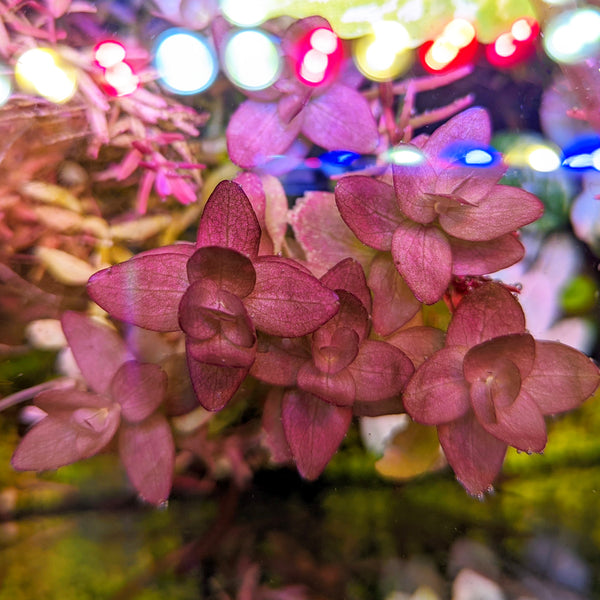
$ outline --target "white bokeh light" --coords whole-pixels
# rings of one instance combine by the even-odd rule
[[[227,40],[224,52],[224,68],[228,77],[235,85],[248,90],[259,90],[270,86],[277,78],[281,70],[281,59],[277,45],[267,34],[257,30],[244,30],[236,33]]]
[[[174,93],[185,95],[199,93],[210,87],[216,78],[218,71],[216,56],[210,45],[203,37],[193,33],[175,29],[167,31],[160,37],[155,49],[155,65],[162,83]]]

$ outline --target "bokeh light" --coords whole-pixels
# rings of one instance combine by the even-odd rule
[[[510,30],[499,35],[494,42],[486,47],[486,55],[489,62],[496,67],[505,68],[509,68],[522,62],[531,56],[535,50],[535,41],[539,33],[539,24],[533,19],[524,17],[516,20],[512,25]]]
[[[597,54],[600,50],[600,10],[589,6],[585,8],[564,12],[551,19],[546,28],[543,42],[545,50],[550,57],[557,62],[570,64],[579,62]]]
[[[268,11],[269,5],[268,0],[221,0],[220,5],[220,9],[226,19],[235,25],[248,28],[256,26],[265,21],[268,15]]]
[[[588,170],[592,169],[600,171],[600,136],[594,135],[587,135],[579,138],[564,148],[564,158],[562,162],[563,166],[573,170]]]
[[[538,146],[531,149],[527,156],[528,164],[533,170],[544,173],[554,171],[561,167],[561,158],[558,152],[554,149],[548,146]]]
[[[448,23],[439,37],[422,45],[419,51],[421,62],[425,69],[433,73],[440,73],[472,62],[475,56],[478,44],[474,27],[468,20],[457,18]]]
[[[511,167],[519,169],[530,169],[542,173],[549,173],[558,170],[563,163],[563,154],[560,148],[553,143],[545,139],[541,135],[530,133],[525,133],[513,138],[511,137],[510,141],[504,148],[504,162]]]
[[[391,80],[399,76],[411,66],[413,54],[409,49],[410,37],[405,27],[396,21],[379,21],[373,25],[373,33],[360,38],[354,43],[353,52],[354,61],[357,67],[367,78],[377,81]]]
[[[294,68],[298,79],[309,86],[316,86],[324,84],[332,80],[337,73],[343,59],[343,49],[341,41],[332,30],[324,27],[320,27],[309,32],[296,43],[291,57],[295,61]]]
[[[425,157],[421,150],[415,146],[403,144],[401,144],[388,151],[385,156],[386,161],[392,164],[408,166],[412,166],[417,165],[425,161]]]
[[[270,36],[260,30],[243,30],[235,33],[227,40],[224,52],[224,68],[228,77],[235,85],[248,90],[258,90],[266,88],[275,82],[281,71],[281,57],[277,46]]]
[[[126,59],[126,52],[124,46],[118,42],[111,40],[107,40],[99,43],[94,50],[94,57],[98,65],[103,68],[107,69],[115,66]]]
[[[495,159],[494,155],[490,150],[484,149],[476,148],[478,149],[473,149],[466,152],[463,158],[463,162],[468,165],[473,166],[486,166],[494,163]]]
[[[138,87],[140,82],[139,78],[133,71],[129,64],[123,61],[121,61],[106,69],[104,75],[105,80],[111,94],[117,96],[124,96],[132,94]]]
[[[76,72],[74,68],[63,62],[53,50],[46,48],[33,48],[23,53],[19,58],[15,67],[15,77],[19,85],[28,93],[36,93],[52,102],[59,103],[65,102],[72,98],[76,91]]]
[[[0,62],[0,106],[7,102],[12,92],[12,88],[11,81],[9,74],[10,72],[7,66]]]
[[[212,85],[218,75],[218,65],[215,52],[203,36],[180,29],[170,29],[162,34],[158,39],[155,48],[155,65],[162,84],[174,93],[182,95],[188,95],[202,92]]]

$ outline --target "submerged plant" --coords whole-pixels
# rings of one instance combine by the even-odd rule
[[[270,24],[281,33],[281,50],[288,62],[269,89],[250,91],[225,124],[221,114],[171,101],[142,69],[139,90],[108,101],[90,59],[79,58],[80,90],[72,100],[91,122],[91,141],[83,153],[96,161],[94,181],[100,184],[109,179],[137,184],[137,202],[88,202],[98,220],[70,219],[52,244],[59,246],[70,231],[83,232],[89,250],[80,258],[90,273],[87,294],[118,326],[114,331],[77,312],[63,312],[61,326],[89,389],[45,386],[33,401],[46,415],[25,434],[12,459],[20,470],[51,470],[116,447],[136,492],[149,503],[160,504],[169,496],[177,452],[187,461],[190,452],[208,464],[207,477],[217,478],[220,448],[229,456],[234,480],[243,482],[270,457],[275,463],[293,461],[304,478],[318,478],[343,441],[354,417],[404,414],[424,425],[435,426],[447,460],[468,492],[481,497],[498,477],[508,445],[527,452],[541,452],[547,443],[544,416],[571,410],[594,394],[600,380],[598,367],[582,353],[557,342],[535,340],[528,331],[515,289],[490,279],[490,274],[518,262],[525,252],[517,230],[541,217],[543,205],[532,193],[501,183],[507,165],[490,149],[491,119],[481,106],[459,112],[430,134],[411,138],[413,129],[452,117],[472,100],[467,96],[427,113],[415,114],[415,92],[447,85],[467,72],[398,85],[386,82],[365,88],[351,63],[343,61],[316,85],[301,79],[293,67],[297,42],[313,30],[334,34],[321,16]],[[339,176],[326,190],[309,189],[290,212],[282,182],[265,172],[271,160],[285,154],[300,137],[325,150],[368,155],[357,173]],[[9,20],[0,21],[0,38],[14,39],[5,56],[12,57],[19,45],[36,45],[36,35],[65,37],[54,21],[61,17],[81,38],[90,26],[87,16],[74,20],[63,9],[43,10],[43,27],[37,29],[10,3]],[[29,215],[17,209],[16,191],[31,194],[31,187],[9,180],[10,199],[4,201],[0,236],[15,241],[11,223],[26,224],[27,249],[35,238]],[[156,348],[157,361],[141,359],[132,341],[133,326],[159,333],[167,343]],[[145,222],[136,214],[154,210],[153,190],[161,200],[171,195],[184,205],[174,227],[167,214],[149,215]],[[164,17],[179,23],[189,8],[158,3]],[[219,134],[213,151],[197,129],[205,123]],[[194,241],[175,241],[202,211]],[[220,20],[210,30],[218,50],[226,37]],[[204,28],[217,9],[211,2],[197,18]],[[23,161],[29,174],[43,180],[38,163]],[[26,397],[20,392],[1,401],[3,408]],[[60,153],[39,165],[58,168]],[[60,302],[52,296],[52,316],[60,312]],[[477,157],[484,152],[492,161],[483,166]],[[249,171],[237,173],[224,158]]]

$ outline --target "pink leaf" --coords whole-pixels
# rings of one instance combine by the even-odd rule
[[[489,144],[491,136],[491,123],[487,112],[482,107],[473,107],[460,113],[435,130],[424,145],[428,155],[433,157],[442,156],[457,145],[463,145],[467,143],[476,148],[485,148]]]
[[[215,283],[219,289],[232,294],[240,298],[247,296],[254,288],[256,277],[252,263],[247,257],[232,249],[215,246],[206,246],[198,249],[188,261],[187,270],[190,283],[200,281],[205,282],[209,280]]]
[[[519,450],[529,452],[540,452],[544,449],[547,440],[544,419],[532,397],[525,392],[518,393],[520,382],[518,371],[514,365],[508,360],[503,360],[503,370],[496,365],[495,372],[486,380],[478,380],[471,385],[471,392],[472,404],[477,418],[482,427],[489,433],[505,443],[514,447]]]
[[[407,217],[416,222],[424,224],[432,222],[437,215],[435,209],[435,198],[430,196],[435,190],[436,173],[429,162],[425,161],[416,165],[393,165],[392,169],[395,194],[399,208]],[[403,145],[399,148],[413,151],[419,153],[418,149],[411,145]]]
[[[492,484],[502,467],[507,445],[485,431],[477,421],[474,414],[470,411],[461,419],[438,427],[438,436],[446,457],[457,478],[470,494],[480,497],[486,492],[491,490]]]
[[[204,363],[221,366],[248,368],[253,364],[256,352],[255,344],[251,343],[249,345],[237,344],[228,339],[223,332],[220,332],[208,340],[197,340],[190,338],[186,341],[186,346],[187,352],[191,359]],[[251,336],[252,332],[248,330],[248,335]],[[252,343],[255,338],[251,337]]]
[[[211,194],[206,204],[198,227],[197,246],[218,246],[235,250],[252,258],[257,255],[261,234],[261,230],[255,213],[250,202],[240,186],[232,181],[221,181]]]
[[[331,373],[323,372],[311,362],[307,362],[299,369],[297,380],[298,387],[304,391],[313,394],[323,400],[339,406],[351,406],[354,402],[356,396],[354,379],[348,369],[344,369],[336,372]]]
[[[415,421],[427,425],[437,425],[454,421],[468,412],[470,408],[469,387],[463,376],[463,360],[466,349],[458,347],[442,348],[419,367],[409,382],[403,394],[403,400],[407,412]]]
[[[258,258],[254,263],[257,278],[255,287],[252,293],[244,299],[244,304],[257,329],[269,334],[285,337],[302,336],[315,330],[335,314],[339,307],[337,295],[312,276],[282,261],[271,261],[267,258]]]
[[[241,168],[251,168],[265,163],[276,156],[283,155],[300,133],[301,119],[294,119],[289,123],[285,123],[280,119],[276,103],[268,103],[246,100],[237,109],[230,119],[226,133],[228,151],[230,159]]]
[[[167,500],[171,490],[175,456],[174,444],[170,428],[164,416],[155,414],[140,423],[123,425],[119,435],[119,454],[129,479],[142,499],[154,505],[159,505]]]
[[[315,336],[320,332],[327,332],[328,335],[334,335],[336,330],[341,328],[353,330],[358,336],[358,340],[361,341],[368,337],[370,329],[369,315],[361,301],[353,294],[342,289],[337,291],[340,303],[338,313],[324,324],[314,335]]]
[[[120,404],[123,418],[131,423],[139,422],[150,416],[160,405],[166,393],[167,387],[167,375],[158,365],[149,363],[140,363],[136,361],[128,361],[121,366],[114,377],[111,384],[111,397]]]
[[[388,343],[377,341],[367,340],[362,343],[356,358],[348,368],[354,379],[356,388],[356,400],[374,402],[395,396],[400,393],[407,383],[414,370],[413,365],[408,357],[401,351]]]
[[[12,458],[11,463],[15,469],[39,471],[52,470],[92,456],[101,451],[111,440],[119,426],[120,414],[118,406],[113,404],[112,406],[96,408],[86,407],[72,411],[60,410],[46,417],[29,431],[21,441]]]
[[[184,252],[171,253],[166,252],[140,256],[98,272],[90,278],[87,288],[89,296],[113,317],[146,329],[157,331],[179,331],[178,314],[179,303],[189,284],[186,269],[188,257]]]
[[[278,464],[286,463],[292,461],[293,457],[288,444],[283,427],[281,409],[282,405],[283,389],[274,387],[268,392],[263,409],[262,416],[262,428],[264,432],[265,443],[271,454],[272,461]]]
[[[536,341],[536,357],[533,369],[522,385],[522,389],[530,394],[543,414],[553,414],[563,412],[577,407],[585,400],[593,395],[600,382],[600,376],[598,368],[590,359],[580,352],[561,343],[548,341]]]
[[[443,232],[436,228],[407,221],[398,227],[393,237],[392,246],[392,256],[396,267],[414,294],[417,299],[427,304],[432,304],[440,300],[449,285],[451,277],[452,259],[450,244]]]
[[[512,234],[507,234],[492,240],[481,242],[472,242],[461,240],[457,238],[449,238],[452,251],[453,262],[452,273],[459,276],[470,275],[482,275],[495,272],[513,265],[523,258],[525,251],[523,246],[516,236]]]
[[[493,374],[496,362],[508,359],[518,370],[519,383],[529,375],[533,366],[536,354],[535,341],[531,335],[526,333],[497,337],[471,348],[465,356],[463,369],[465,378],[470,384],[478,380],[485,380]],[[505,381],[505,385],[510,385],[510,381]]]
[[[362,267],[357,261],[349,257],[341,261],[332,267],[321,279],[322,283],[334,291],[340,289],[348,291],[358,298],[370,314],[372,305],[371,292],[367,284],[366,278]]]
[[[445,337],[445,332],[435,327],[417,326],[403,329],[394,333],[389,337],[385,341],[393,345],[403,351],[411,360],[415,368],[419,367],[432,355],[438,350],[444,347]]]
[[[543,213],[543,205],[537,197],[530,193],[515,187],[503,185],[495,185],[490,192],[475,205],[457,204],[452,207],[447,207],[439,216],[439,223],[446,232],[455,237],[471,241],[484,241],[496,238],[513,231],[540,218]]]
[[[378,133],[376,123],[366,99],[357,91],[344,85],[334,84],[327,91],[311,100],[303,111],[302,133],[314,143],[329,150],[340,149],[361,153],[370,153],[374,151],[378,143]]]
[[[350,425],[352,417],[352,409],[335,406],[325,402],[307,393],[299,391],[289,391],[284,396],[282,404],[282,416],[284,431],[299,472],[305,479],[314,480],[320,475],[340,445]]]
[[[251,375],[267,383],[280,386],[291,386],[296,384],[297,374],[301,366],[312,358],[306,338],[287,338],[273,337],[262,334],[259,337],[255,359],[250,371]]]
[[[111,399],[106,396],[79,390],[74,389],[56,390],[51,390],[45,391],[34,397],[34,404],[45,412],[50,414],[55,411],[73,411],[79,408],[97,408],[108,407],[113,403]]]
[[[116,331],[82,314],[71,311],[66,311],[61,318],[62,327],[76,362],[90,388],[99,393],[107,393],[111,380],[121,365],[131,357],[123,341]]]
[[[493,338],[525,331],[525,319],[523,311],[518,302],[508,290],[500,284],[489,282],[470,293],[462,300],[454,314],[448,329],[446,343],[449,346],[455,345],[471,347]]]
[[[229,401],[238,389],[248,372],[249,368],[241,368],[208,364],[194,360],[188,353],[187,358],[188,369],[195,393],[201,405],[208,410],[215,411],[221,410]]]
[[[391,248],[393,234],[399,225],[406,220],[399,209],[394,188],[386,183],[361,175],[352,175],[341,178],[338,182],[335,189],[335,200],[342,218],[358,238],[367,245],[379,250],[387,250]]]
[[[273,248],[271,252],[276,253],[281,252],[282,247],[287,229],[288,200],[284,189],[279,179],[271,175],[263,174],[261,179],[266,198],[265,223],[265,227],[272,241]]]
[[[359,336],[355,330],[347,327],[339,327],[330,329],[327,327],[321,327],[313,335],[312,346],[313,358],[314,364],[318,370],[325,374],[331,375],[339,372],[347,367],[357,356],[359,343]]]
[[[375,252],[360,242],[341,217],[335,202],[335,198],[332,192],[306,192],[302,198],[298,199],[294,208],[288,216],[296,239],[304,251],[307,260],[315,273],[321,274],[339,262],[349,257],[355,258],[364,268],[368,266]]]
[[[368,283],[373,293],[373,309],[372,314],[374,330],[380,335],[385,336],[390,334],[406,324],[421,308],[421,304],[416,298],[394,265],[389,255],[379,254],[373,261],[368,278]]]

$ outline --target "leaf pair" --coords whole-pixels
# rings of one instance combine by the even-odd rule
[[[256,352],[256,330],[281,337],[297,337],[312,332],[338,311],[338,297],[293,260],[272,256],[259,256],[261,229],[250,201],[238,184],[224,181],[217,186],[207,202],[199,224],[196,244],[182,243],[145,252],[128,261],[99,272],[90,279],[88,289],[90,296],[113,317],[155,331],[183,330],[186,335],[186,351],[192,382],[200,403],[209,410],[219,410],[230,400],[253,364]]]

